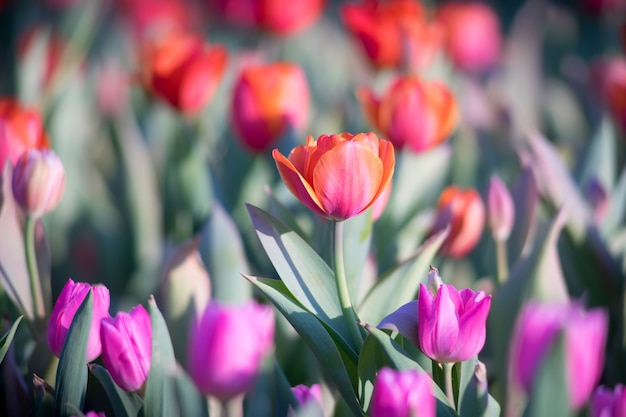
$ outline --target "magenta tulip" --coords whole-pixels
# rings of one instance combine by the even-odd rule
[[[507,240],[513,227],[515,216],[515,209],[512,197],[504,182],[498,176],[494,175],[491,179],[488,192],[487,204],[488,208],[488,222],[494,239],[498,241],[503,241]]]
[[[591,413],[591,417],[626,417],[626,391],[622,384],[618,384],[612,390],[604,386],[599,386],[596,390],[593,396],[590,409]]]
[[[252,302],[239,306],[224,306],[213,300],[207,306],[203,314],[192,327],[190,337],[188,359],[189,372],[196,385],[203,394],[212,396],[224,401],[244,392],[248,389],[256,377],[262,360],[272,347],[274,334],[274,316],[271,307]]]
[[[579,410],[588,400],[601,375],[603,365],[608,323],[608,316],[604,310],[598,309],[587,311],[578,303],[564,304],[541,304],[531,301],[524,306],[517,321],[510,355],[513,381],[529,393],[534,379],[542,360],[552,345],[559,333],[563,332],[565,340],[565,356],[570,405],[573,410]]]
[[[476,292],[470,289],[457,290],[453,285],[447,284],[440,285],[435,296],[425,285],[421,283],[419,292],[418,307],[418,345],[424,354],[436,361],[442,363],[461,362],[472,358],[478,354],[485,343],[486,331],[486,321],[489,311],[492,297],[481,291]]]
[[[102,319],[110,316],[108,311],[110,303],[109,291],[104,285],[97,285],[93,286],[87,283],[75,282],[70,278],[58,298],[53,308],[49,322],[47,336],[49,346],[52,352],[58,357],[60,356],[72,321],[76,312],[90,290],[93,290],[93,312],[86,357],[87,362],[94,361],[101,353],[102,349],[100,335],[100,324]]]
[[[432,393],[432,380],[426,373],[415,370],[396,371],[389,368],[382,368],[375,379],[370,410],[370,416],[375,417],[436,417],[436,406],[435,399]]]
[[[322,417],[324,416],[322,405],[322,394],[320,384],[314,384],[309,386],[301,384],[290,388],[296,398],[300,406],[307,409],[306,415],[314,415]],[[295,413],[291,407],[288,413],[288,417],[293,417]]]
[[[152,346],[152,332],[150,316],[143,306],[139,305],[132,309],[130,313],[120,312],[113,318],[103,318],[101,327],[102,353],[104,365],[117,385],[127,391],[137,391],[144,385],[150,370]]]

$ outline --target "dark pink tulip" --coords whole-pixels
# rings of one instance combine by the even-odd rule
[[[543,358],[560,332],[564,333],[566,347],[565,356],[570,403],[572,410],[579,410],[588,400],[601,375],[603,365],[608,323],[608,316],[604,310],[598,309],[587,311],[578,303],[564,304],[542,304],[535,302],[528,302],[522,310],[517,322],[510,355],[513,381],[528,392],[531,390],[534,378]]]
[[[432,393],[432,380],[427,374],[414,370],[397,371],[389,368],[382,368],[375,379],[370,412],[371,417],[436,417],[435,400]]]
[[[622,384],[618,384],[612,390],[604,386],[599,386],[596,390],[593,396],[590,409],[591,413],[591,417],[626,417],[626,391]]]
[[[257,375],[262,359],[272,346],[274,334],[274,317],[272,307],[252,302],[239,306],[224,306],[213,300],[207,306],[203,314],[192,327],[190,336],[188,358],[189,373],[198,388],[203,394],[212,396],[224,401],[247,391]]]
[[[137,391],[144,385],[150,370],[152,347],[152,333],[150,316],[143,306],[139,305],[132,309],[130,313],[120,312],[113,318],[103,318],[101,327],[102,353],[104,365],[117,385],[127,391]]]
[[[87,295],[89,290],[93,290],[93,313],[86,356],[86,361],[89,362],[95,359],[101,354],[102,350],[100,335],[101,320],[109,315],[108,311],[110,303],[109,291],[104,285],[97,285],[93,286],[87,283],[80,282],[76,283],[70,278],[58,298],[53,308],[49,322],[47,336],[49,346],[52,352],[58,357],[60,356],[72,321],[77,310]]]
[[[424,354],[436,361],[442,363],[460,362],[471,359],[480,352],[485,342],[486,332],[486,320],[490,309],[491,297],[482,291],[476,292],[470,289],[463,289],[459,291],[451,284],[440,285],[435,297],[425,284],[421,284],[419,293],[418,306],[418,345]]]
[[[321,388],[319,384],[314,384],[309,386],[301,384],[296,386],[292,387],[292,392],[298,401],[303,406],[307,404],[311,401],[315,401],[321,405],[322,403],[322,397]]]
[[[515,216],[515,209],[512,197],[508,189],[502,180],[495,174],[491,179],[488,192],[487,204],[488,212],[488,221],[494,240],[503,241],[507,240],[513,227]]]

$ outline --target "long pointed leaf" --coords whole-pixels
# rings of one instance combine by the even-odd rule
[[[20,323],[23,318],[23,314],[15,320],[11,327],[0,339],[0,363],[2,362],[13,340],[16,331]]]
[[[142,399],[136,394],[127,392],[120,388],[113,380],[110,374],[106,369],[99,365],[93,363],[89,368],[96,378],[99,381],[107,395],[116,417],[136,417],[143,405]]]

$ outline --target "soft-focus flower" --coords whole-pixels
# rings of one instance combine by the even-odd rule
[[[529,393],[533,385],[535,376],[542,361],[560,332],[564,334],[565,348],[565,363],[570,403],[572,410],[578,410],[587,402],[601,375],[604,363],[604,355],[608,326],[608,316],[604,310],[596,309],[585,311],[580,303],[562,304],[542,304],[531,301],[524,306],[518,318],[511,347],[511,361],[513,381]]]
[[[379,370],[374,383],[370,411],[371,417],[436,417],[436,405],[432,390],[433,381],[426,373],[415,370],[396,371],[386,367]]]
[[[583,10],[586,14],[590,14],[596,17],[600,17],[604,15],[612,14],[616,16],[622,15],[623,16],[626,11],[626,3],[622,0],[579,0],[582,4]]]
[[[446,51],[456,66],[465,71],[472,72],[481,72],[489,69],[499,60],[501,48],[501,32],[498,17],[494,10],[486,4],[477,2],[449,2],[444,4],[437,10],[437,20],[445,27],[446,35]]]
[[[457,125],[459,113],[457,104],[452,94],[443,83],[436,81],[426,81],[414,76],[404,76],[396,79],[381,97],[377,97],[374,92],[367,88],[362,88],[358,90],[357,94],[364,110],[365,115],[373,126],[384,135],[399,149],[407,148],[414,152],[420,152],[433,148],[446,140]]]
[[[595,91],[599,91],[600,97],[612,115],[618,125],[626,132],[626,57],[616,55],[599,59],[592,64],[590,73],[591,77],[591,86]]]
[[[128,99],[128,95],[130,84],[130,79],[129,75],[122,67],[120,63],[114,60],[110,60],[101,64],[98,68],[96,78],[96,98],[99,110],[104,114],[111,117],[120,111],[124,111]]]
[[[52,150],[46,149],[32,149],[22,154],[16,163],[12,179],[12,188],[15,200],[28,215],[35,217],[39,217],[53,210],[61,200],[65,187],[65,172],[62,162]]]
[[[502,180],[496,175],[491,177],[487,198],[488,218],[489,224],[494,240],[503,241],[507,240],[512,230],[515,218],[515,209],[512,197],[508,189]]]
[[[102,357],[104,365],[117,385],[127,391],[137,391],[144,385],[150,370],[152,346],[152,332],[150,316],[143,306],[139,305],[132,309],[130,313],[120,312],[113,318],[106,318],[102,320],[100,333],[102,344]]]
[[[590,178],[585,187],[584,192],[593,209],[594,217],[595,221],[600,221],[606,213],[609,207],[609,197],[606,189],[600,180],[600,179],[594,176],[595,177]]]
[[[306,407],[307,409],[314,408],[317,412],[315,415],[322,417],[324,416],[322,407],[323,405],[321,388],[319,384],[314,384],[309,386],[301,384],[291,388],[291,390],[301,407]],[[291,416],[295,415],[291,408],[287,416]]]
[[[301,202],[318,215],[329,219],[344,220],[359,214],[373,205],[392,179],[395,163],[394,146],[389,142],[379,138],[373,133],[361,133],[354,135],[346,133],[331,135],[321,135],[316,142],[312,136],[307,137],[306,146],[298,146],[291,151],[288,158],[283,155],[276,149],[272,153],[281,177],[289,189]]]
[[[231,117],[235,130],[245,146],[254,151],[261,151],[266,149],[291,128],[297,131],[303,130],[307,122],[309,107],[309,91],[305,75],[298,65],[286,63],[276,63],[268,65],[249,66],[242,71],[235,84],[231,112]]]
[[[361,3],[352,3],[343,5],[341,9],[341,16],[347,28],[361,44],[362,48],[372,64],[378,68],[405,68],[413,70],[422,69],[428,66],[439,49],[443,40],[443,32],[439,25],[427,21],[425,8],[419,2],[411,0],[391,0],[387,1],[365,1]]]
[[[600,386],[596,389],[591,401],[590,412],[591,410],[591,417],[622,417],[626,416],[626,391],[622,384],[617,384],[612,390],[604,386]]]
[[[433,234],[450,226],[449,234],[442,248],[442,252],[452,257],[462,257],[471,251],[476,245],[480,238],[484,228],[485,220],[485,208],[481,198],[477,191],[473,189],[464,189],[454,186],[449,186],[442,193],[439,198],[436,215],[431,233]]]
[[[60,356],[71,324],[75,314],[90,290],[93,290],[93,311],[86,356],[86,361],[89,362],[97,358],[100,354],[102,350],[100,332],[101,320],[109,316],[109,308],[110,302],[109,291],[104,285],[97,285],[93,286],[89,284],[80,282],[75,283],[72,279],[69,279],[56,301],[49,320],[47,335],[48,344],[52,352],[58,357]]]
[[[61,59],[67,46],[66,40],[61,37],[58,32],[46,27],[37,25],[31,27],[21,34],[18,40],[17,51],[19,60],[22,61],[33,57],[37,59],[37,66],[35,74],[37,75],[36,82],[38,89],[45,89],[51,86],[51,82],[55,73],[60,67]]]
[[[117,0],[116,3],[120,12],[126,19],[130,25],[133,32],[139,40],[154,39],[170,32],[189,30],[195,27],[197,22],[188,1],[180,0]]]
[[[232,23],[247,27],[255,27],[279,35],[291,35],[306,29],[319,18],[325,5],[325,0],[292,0],[288,1],[278,0],[215,0],[214,4],[217,10],[221,15]]]
[[[90,411],[86,413],[83,415],[86,417],[106,417],[105,413],[104,412],[100,412]]]
[[[189,344],[188,360],[189,374],[202,394],[213,396],[223,401],[245,392],[257,376],[262,358],[268,353],[272,346],[274,334],[274,317],[272,307],[260,305],[253,301],[240,306],[224,306],[213,300],[208,305],[203,314],[192,327]]]
[[[435,361],[442,363],[460,362],[471,359],[480,352],[485,342],[486,332],[486,322],[491,303],[491,296],[481,291],[476,292],[468,288],[459,291],[451,284],[441,284],[435,295],[422,283],[419,291],[418,306],[418,346],[423,353]]]
[[[225,48],[221,46],[209,46],[205,44],[202,38],[188,33],[175,32],[167,35],[147,44],[144,51],[143,74],[143,80],[147,89],[164,100],[183,113],[188,114],[197,114],[213,96],[222,77],[227,63],[227,53]]]
[[[10,98],[0,98],[0,165],[2,168],[8,159],[14,167],[17,162],[18,158],[26,151],[30,149],[46,149],[50,147],[48,136],[44,130],[44,126],[39,114],[34,110],[24,107],[14,99]]]

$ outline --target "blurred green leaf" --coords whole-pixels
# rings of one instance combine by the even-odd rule
[[[35,399],[34,408],[32,415],[39,417],[47,417],[53,415],[54,411],[54,389],[42,378],[35,374],[33,377],[33,386]]]
[[[460,377],[458,395],[458,408],[459,416],[464,417],[470,417],[489,416],[487,412],[489,399],[487,389],[486,371],[480,377],[485,379],[480,381],[476,373],[481,371],[476,367],[479,366],[477,357],[473,358],[456,365],[460,370]]]
[[[515,218],[514,225],[507,243],[508,249],[508,260],[509,264],[514,264],[520,257],[532,238],[533,229],[536,227],[536,217],[539,198],[537,183],[531,167],[525,167],[513,187],[511,192],[514,203],[515,211]]]
[[[13,340],[16,331],[20,323],[24,316],[19,316],[14,322],[11,327],[0,339],[0,364],[3,360]]]
[[[344,221],[344,234],[343,251],[344,251],[346,279],[350,293],[351,300],[356,303],[358,299],[359,291],[362,286],[366,284],[363,279],[364,275],[363,272],[367,257],[369,253],[372,234],[372,210],[370,209],[360,215]]]
[[[208,417],[208,410],[206,398],[200,393],[191,379],[183,372],[179,370],[174,378],[178,406],[181,416]]]
[[[104,368],[97,364],[93,364],[88,367],[95,376],[102,386],[107,395],[116,417],[136,417],[143,405],[143,402],[140,396],[134,393],[127,392],[120,388],[113,380],[109,372]]]
[[[608,196],[608,206],[605,214],[601,219],[599,227],[604,236],[608,237],[613,235],[624,229],[624,227],[626,220],[626,167],[624,167],[616,185]]]
[[[605,117],[600,125],[591,142],[587,151],[582,154],[584,158],[584,163],[579,183],[582,190],[590,180],[595,179],[599,181],[606,190],[611,190],[614,186],[617,169],[617,162],[616,160],[617,152],[615,132],[612,122],[609,117]]]

